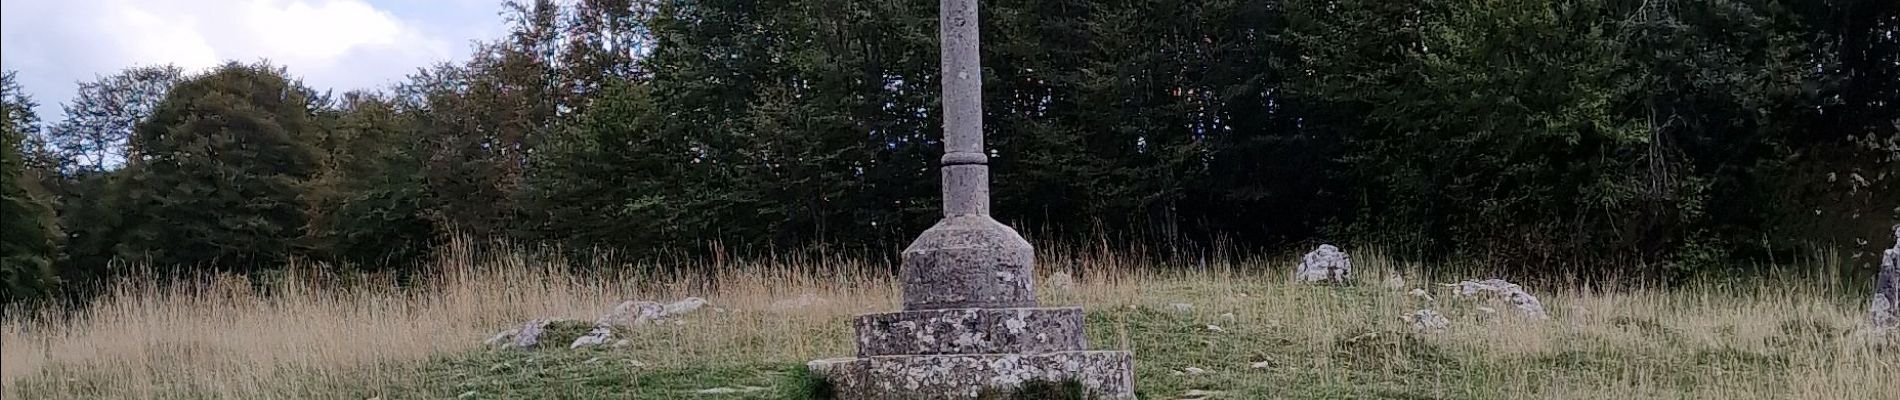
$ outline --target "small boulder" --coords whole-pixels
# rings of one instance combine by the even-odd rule
[[[1451,323],[1449,319],[1437,312],[1432,310],[1417,310],[1415,312],[1403,315],[1399,318],[1403,321],[1411,325],[1414,330],[1421,331],[1439,331],[1448,329]]]
[[[515,328],[502,331],[484,341],[484,345],[493,346],[502,345],[510,343],[512,339],[520,330],[519,328]]]
[[[663,306],[661,318],[679,316],[698,310],[708,304],[706,300],[696,297],[689,297],[679,301]]]
[[[531,348],[538,345],[540,337],[545,331],[546,327],[551,321],[547,319],[536,319],[528,322],[521,328],[519,329],[514,337],[513,346],[523,348]]]
[[[1219,333],[1224,333],[1228,331],[1224,328],[1217,325],[1208,324],[1210,325],[1206,325],[1205,329],[1210,332]]]
[[[1173,303],[1169,305],[1170,309],[1176,312],[1183,313],[1191,312],[1193,309],[1193,305],[1189,303]]]
[[[1453,284],[1446,284],[1454,288],[1454,294],[1460,297],[1482,297],[1505,302],[1511,305],[1527,318],[1544,319],[1548,317],[1539,299],[1525,291],[1519,285],[1500,279],[1487,279],[1485,280],[1468,280]]]
[[[596,346],[606,344],[615,337],[612,331],[612,326],[603,324],[598,324],[586,334],[578,338],[571,343],[569,347],[571,349]]]
[[[1351,261],[1348,255],[1333,245],[1327,244],[1303,256],[1302,261],[1296,270],[1295,277],[1299,282],[1314,283],[1345,283],[1351,280],[1352,266]]]
[[[1414,288],[1409,291],[1410,296],[1422,299],[1426,301],[1435,301],[1434,297],[1430,295],[1427,291],[1421,288]]]
[[[664,312],[664,306],[652,301],[625,301],[618,305],[609,313],[601,317],[596,322],[611,325],[632,326],[644,323],[659,318]]]

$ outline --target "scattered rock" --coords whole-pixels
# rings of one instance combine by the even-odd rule
[[[1305,255],[1295,274],[1298,281],[1304,282],[1345,283],[1351,279],[1352,266],[1349,256],[1332,245],[1326,244]]]
[[[664,312],[664,306],[652,301],[625,301],[616,306],[611,312],[601,317],[597,322],[612,325],[631,326],[641,324],[660,317]]]
[[[475,391],[468,391],[458,395],[456,399],[468,399],[476,397],[479,394]]]
[[[1482,312],[1486,314],[1494,314],[1498,311],[1495,308],[1479,306],[1481,307],[1476,307],[1476,310]]]
[[[1182,370],[1187,374],[1194,375],[1198,375],[1206,373],[1207,371],[1201,368],[1193,367],[1187,367]]]
[[[1430,295],[1427,291],[1421,288],[1414,288],[1409,291],[1409,295],[1413,297],[1420,298],[1426,301],[1435,301],[1434,297]]]
[[[1210,325],[1206,325],[1206,330],[1217,333],[1223,333],[1227,332],[1227,330],[1217,325],[1208,324]]]
[[[613,326],[634,326],[652,322],[656,323],[666,318],[678,316],[703,308],[709,303],[705,300],[697,297],[689,297],[680,301],[669,304],[662,304],[646,301],[626,301],[618,305],[609,313],[598,318],[593,329],[570,344],[570,349],[606,344],[614,339]],[[528,348],[538,345],[548,325],[559,320],[543,318],[532,320],[520,328],[501,332],[485,341],[488,345],[505,344],[513,347]],[[674,320],[674,325],[684,325],[684,320]]]
[[[598,324],[586,334],[572,342],[569,347],[571,349],[576,349],[584,347],[590,347],[605,344],[614,337],[611,325]]]
[[[1390,290],[1404,290],[1406,283],[1402,277],[1396,274],[1383,281],[1383,286]]]
[[[1261,361],[1250,364],[1250,368],[1255,369],[1268,369],[1272,368],[1272,361]]]
[[[540,337],[544,332],[546,327],[551,321],[547,319],[536,319],[530,321],[520,328],[514,336],[513,346],[523,348],[531,348],[538,345]]]
[[[507,344],[511,342],[511,340],[520,330],[519,328],[515,328],[502,331],[484,341],[484,345],[494,346]]]
[[[1875,289],[1870,308],[1870,321],[1874,333],[1881,335],[1900,329],[1900,225],[1896,225],[1894,232],[1896,239],[1895,248],[1884,250],[1881,267],[1876,277]]]
[[[1065,271],[1056,271],[1047,278],[1046,283],[1049,289],[1063,292],[1072,291],[1075,287],[1076,283],[1072,275]]]
[[[1438,331],[1448,329],[1451,323],[1445,316],[1433,310],[1417,310],[1415,312],[1401,316],[1401,320],[1411,325],[1414,330],[1423,331]]]
[[[1220,317],[1225,320],[1230,321],[1235,321],[1237,318],[1235,314],[1231,313],[1223,313]]]
[[[679,316],[700,309],[709,303],[705,300],[697,297],[688,297],[677,302],[663,306],[663,311],[659,318]]]
[[[1173,303],[1169,305],[1169,306],[1173,311],[1183,313],[1191,312],[1193,309],[1193,305],[1188,303]]]
[[[618,348],[629,346],[631,344],[631,340],[621,339],[612,344],[611,347]]]
[[[1547,315],[1540,301],[1535,297],[1524,291],[1519,285],[1499,279],[1488,279],[1480,281],[1469,280],[1454,284],[1446,284],[1454,288],[1454,294],[1461,297],[1486,297],[1496,300],[1501,300],[1510,304],[1526,317],[1538,319],[1546,319]]]

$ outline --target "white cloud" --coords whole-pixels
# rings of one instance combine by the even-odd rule
[[[398,81],[417,68],[465,54],[467,37],[447,40],[424,33],[428,22],[402,18],[363,0],[0,0],[0,65],[20,71],[23,84],[49,108],[70,95],[75,83],[130,66],[171,63],[194,71],[232,60],[246,62],[266,59],[283,66],[315,87],[343,90],[380,87]]]

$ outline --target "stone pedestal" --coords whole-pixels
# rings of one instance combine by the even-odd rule
[[[1030,381],[1080,383],[1095,398],[1133,398],[1132,354],[1125,351],[1088,351],[1082,308],[1037,308],[1034,293],[1033,248],[1013,230],[984,215],[960,215],[947,218],[922,235],[904,253],[903,271],[905,311],[862,315],[854,320],[858,357],[812,361],[809,366],[816,376],[829,381],[843,399],[969,399],[988,391],[1008,392]]]
[[[859,357],[813,361],[809,365],[815,376],[829,381],[844,399],[968,399],[989,392],[1011,392],[1028,382],[1079,383],[1095,398],[1133,398],[1132,354],[1124,351],[1087,351],[1080,308],[1036,308],[1033,247],[1012,229],[991,218],[987,153],[983,145],[981,73],[977,0],[940,0],[944,135],[941,164],[944,219],[922,234],[903,253],[902,271],[904,312],[863,315],[854,321]]]

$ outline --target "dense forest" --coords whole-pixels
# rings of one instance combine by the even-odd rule
[[[1523,272],[1578,271],[1668,277],[1769,262],[1807,249],[1882,249],[1900,212],[1900,2],[1885,0],[993,0],[982,3],[984,101],[998,217],[1044,240],[1201,244],[1221,242],[1268,250],[1319,241],[1383,247],[1412,258],[1467,260]],[[0,276],[8,302],[76,292],[138,267],[165,274],[213,270],[251,274],[305,259],[343,271],[402,271],[453,234],[624,256],[851,247],[892,254],[937,218],[940,121],[935,1],[760,0],[541,0],[504,3],[505,36],[482,41],[467,61],[424,66],[394,88],[340,93],[309,87],[270,62],[235,62],[205,71],[139,65],[83,83],[59,116],[35,115],[36,102],[6,75],[0,195]]]

